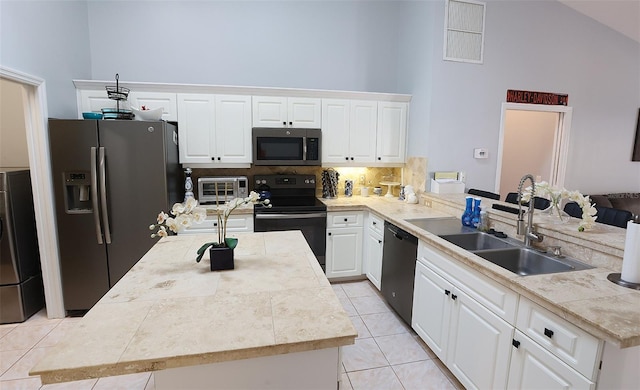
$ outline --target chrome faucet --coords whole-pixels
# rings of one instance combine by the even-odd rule
[[[535,178],[530,174],[526,174],[521,179],[518,188],[518,195],[517,199],[518,207],[517,235],[524,235],[524,243],[526,247],[531,247],[531,241],[540,242],[544,239],[543,235],[535,231],[535,227],[533,225],[534,201],[535,189]],[[529,202],[528,219],[526,227],[525,226],[523,215],[521,200],[523,193],[523,187],[524,183],[528,178],[531,182],[532,186],[531,195]]]

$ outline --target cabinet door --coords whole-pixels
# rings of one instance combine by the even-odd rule
[[[177,93],[157,92],[142,92],[132,91],[129,95],[129,101],[131,105],[139,109],[144,105],[150,109],[153,109],[163,107],[163,112],[162,119],[168,121],[178,121],[177,108]]]
[[[251,152],[251,96],[216,95],[215,100],[215,159],[224,163],[251,163],[252,159]]]
[[[349,138],[349,133],[350,107],[349,100],[331,99],[323,99],[322,104],[322,164],[343,163],[348,162],[350,150]]]
[[[287,127],[287,98],[283,97],[255,96],[252,99],[252,119],[253,127],[271,127],[278,128]]]
[[[378,114],[377,144],[376,161],[384,163],[405,163],[407,123],[407,104],[395,102],[378,102]]]
[[[178,110],[179,124],[178,128],[179,136],[179,143],[180,163],[211,163],[215,152],[214,136],[215,130],[215,99],[213,95],[201,94],[178,94],[177,98],[178,102]]]
[[[82,112],[92,112],[101,113],[102,108],[116,108],[116,100],[109,100],[106,90],[102,89],[103,90],[78,90],[79,106],[80,111],[78,117],[82,118]],[[125,102],[121,102],[121,108],[128,108],[128,105],[126,106]]]
[[[300,128],[321,128],[321,99],[311,98],[288,98],[288,103],[287,124],[289,127]]]
[[[363,227],[358,227],[354,228],[336,228],[327,230],[326,251],[326,276],[329,278],[335,277],[356,276],[362,274],[362,248],[363,242],[362,238],[363,232]]]
[[[446,361],[446,351],[449,334],[449,326],[451,311],[450,297],[454,287],[447,281],[438,275],[419,261],[416,264],[414,287],[414,294],[412,314],[412,327],[416,332],[425,342],[434,353],[444,362]]]
[[[380,290],[381,282],[383,243],[383,239],[381,235],[369,230],[365,240],[365,254],[363,260],[363,268],[369,280],[375,285],[378,290]]]
[[[517,348],[513,348],[510,366],[508,384],[508,389],[543,389],[547,390],[560,389],[595,389],[595,383],[593,383],[546,350],[541,347],[516,329],[514,340],[515,343],[519,343]]]
[[[370,101],[350,101],[350,108],[349,146],[350,150],[349,155],[354,163],[370,163],[375,162],[376,150],[377,118],[377,103]]]
[[[505,388],[507,383],[508,368],[514,327],[494,314],[461,291],[455,289],[451,295],[452,310],[449,340],[447,348],[447,366],[467,389],[498,389]]]

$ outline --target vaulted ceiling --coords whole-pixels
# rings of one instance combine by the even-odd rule
[[[640,0],[601,0],[597,1],[591,0],[558,0],[562,3],[623,34],[640,43]]]

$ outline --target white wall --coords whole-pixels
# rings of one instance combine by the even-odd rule
[[[45,80],[48,97],[48,115],[52,117],[77,117],[75,90],[72,79],[91,78],[88,25],[86,1],[36,1],[0,0],[0,64],[4,66]]]
[[[431,52],[410,65],[414,72],[400,72],[399,85],[411,84],[411,77],[421,69],[432,72],[431,76],[420,76],[429,81],[428,85],[400,91],[414,94],[414,98],[430,102],[428,113],[416,118],[413,104],[410,125],[409,154],[426,155],[429,160],[429,171],[448,170],[466,170],[468,187],[491,188],[495,187],[495,176],[501,105],[505,100],[507,89],[517,89],[569,93],[569,106],[574,108],[566,186],[587,193],[623,191],[640,191],[640,164],[630,161],[635,130],[634,124],[640,102],[640,44],[556,2],[550,1],[502,1],[488,0],[487,4],[484,64],[480,65],[442,61],[444,2],[402,2],[411,33],[417,43],[400,52],[400,64],[417,57],[411,50],[427,50]],[[475,147],[489,147],[489,159],[477,160],[472,157]],[[417,36],[432,41],[433,45],[419,44]],[[423,24],[416,23],[417,15],[423,16]]]
[[[200,1],[126,2],[126,8],[121,2],[91,1],[89,5],[89,21],[91,36],[92,74],[93,79],[110,80],[119,72],[121,80],[233,85],[395,92],[397,88],[397,7],[394,2],[326,1]],[[113,32],[115,19],[122,28],[122,33]]]

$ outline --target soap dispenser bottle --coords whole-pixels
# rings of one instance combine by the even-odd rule
[[[480,224],[481,218],[481,208],[479,205],[479,199],[476,199],[476,203],[474,207],[471,223],[474,228],[478,228]]]
[[[470,197],[466,197],[466,203],[465,210],[461,217],[461,221],[463,226],[471,226],[471,222],[473,215],[473,198],[469,196]]]

